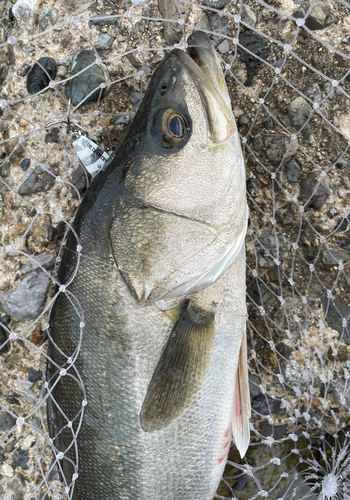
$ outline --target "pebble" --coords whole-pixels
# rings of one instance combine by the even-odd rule
[[[336,350],[337,348],[337,355],[338,356],[334,357],[332,347],[329,347],[329,349],[327,353],[327,356],[330,361],[338,360],[342,363],[346,362],[350,357],[350,351],[346,345],[342,344],[338,344]]]
[[[229,44],[227,39],[226,38],[223,42],[218,45],[217,49],[218,49],[220,53],[224,54],[228,52],[229,52],[230,48]]]
[[[5,312],[15,319],[20,320],[35,319],[43,311],[45,303],[46,295],[48,291],[51,279],[47,274],[42,271],[33,271],[25,277],[15,289],[5,292],[2,302],[2,306]]]
[[[105,64],[101,63],[102,64],[96,64],[79,74],[74,78],[70,80],[65,89],[66,96],[71,99],[73,106],[76,106],[81,103],[85,105],[93,101],[98,101],[101,92],[101,99],[105,97],[109,92],[110,88],[110,81],[108,69]],[[84,49],[74,55],[71,68],[71,76],[75,75],[91,64],[96,60],[96,53],[92,50],[88,49]],[[98,88],[102,84],[106,84],[106,86],[102,91]],[[89,94],[95,89],[96,89],[90,96]]]
[[[17,448],[13,454],[12,457],[17,466],[20,467],[25,470],[29,470],[29,467],[27,463],[29,459],[28,451],[20,448]]]
[[[249,386],[251,398],[254,398],[260,395],[261,393],[261,391],[259,386],[261,383],[260,379],[257,376],[253,374],[249,373]]]
[[[43,374],[41,370],[36,370],[35,368],[31,367],[30,367],[26,370],[28,370],[28,380],[34,384],[35,383],[43,379]]]
[[[50,173],[52,171],[50,166],[47,164],[41,164],[36,166],[33,170],[29,171],[24,177],[18,189],[18,193],[24,196],[33,194],[47,190],[54,185],[55,180],[55,176]]]
[[[292,159],[285,166],[285,171],[289,182],[295,183],[299,180],[301,173],[301,169],[299,165],[296,160]]]
[[[247,115],[243,114],[241,114],[238,119],[237,124],[238,127],[241,127],[247,125],[249,122],[250,121]]]
[[[348,161],[346,159],[342,158],[338,159],[336,163],[336,167],[339,169],[345,169],[348,165]]]
[[[342,262],[346,262],[348,260],[347,255],[342,252],[332,250],[330,251],[326,249],[322,251],[322,261],[324,265],[329,266],[335,266]]]
[[[6,431],[12,429],[16,422],[15,418],[12,417],[9,413],[5,412],[0,414],[0,431]]]
[[[53,25],[56,23],[58,16],[58,12],[56,9],[52,8],[46,8],[39,13],[39,32],[43,32],[44,31],[48,28],[49,24]]]
[[[338,197],[342,199],[342,197],[343,199],[345,195],[345,191],[344,190],[340,185],[337,189],[337,193]]]
[[[341,178],[341,183],[346,189],[350,189],[350,183],[349,178],[344,176],[344,177]]]
[[[130,91],[129,96],[135,110],[136,111],[138,110],[142,102],[143,98],[145,94],[135,91]]]
[[[147,4],[148,2],[148,0],[132,0],[132,6],[137,7],[141,7]]]
[[[220,17],[220,15],[215,13],[209,17],[210,31],[220,34],[227,36],[231,28],[229,18],[225,16]],[[211,35],[210,37],[214,46],[217,47],[219,43],[223,41],[223,37],[219,35]]]
[[[272,436],[275,440],[277,440],[281,439],[287,434],[288,428],[288,424],[276,425],[274,426],[264,421],[260,424],[260,428],[259,430],[262,435],[266,437]]]
[[[267,394],[261,394],[254,398],[252,402],[252,409],[256,412],[261,415],[269,415],[274,414],[283,415],[286,413],[286,409],[281,409],[281,401],[273,398]]]
[[[130,119],[129,115],[125,113],[120,113],[122,114],[119,114],[114,118],[112,124],[114,125],[112,126],[123,125],[128,125],[130,121]]]
[[[263,146],[263,142],[260,136],[256,136],[253,141],[252,146],[253,150],[257,152],[261,151],[261,150]]]
[[[26,264],[22,265],[21,270],[21,274],[26,274],[33,271],[38,269],[40,266],[46,269],[50,268],[53,264],[55,259],[54,255],[43,254],[39,256],[33,260],[35,261],[31,260]]]
[[[328,211],[327,212],[328,217],[331,219],[333,219],[339,212],[337,208],[335,207],[330,207]]]
[[[20,163],[19,165],[20,167],[23,171],[27,171],[29,169],[31,161],[30,159],[23,159]]]
[[[254,198],[255,198],[259,195],[260,191],[258,186],[257,183],[256,179],[252,177],[253,178],[248,179],[246,185],[248,193]]]
[[[263,137],[265,148],[265,152],[266,156],[269,161],[273,166],[277,166],[281,163],[283,159],[287,159],[295,155],[297,151],[298,146],[296,141],[291,142],[290,138],[280,134],[264,134]]]
[[[48,87],[50,80],[55,80],[57,73],[57,63],[53,58],[49,57],[41,57],[34,65],[27,74],[27,90],[29,94],[33,95],[39,92]],[[45,71],[42,69],[44,67]]]
[[[317,83],[313,83],[309,85],[308,85],[305,90],[304,93],[311,101],[319,103],[322,99],[322,97],[320,87]]]
[[[313,172],[302,178],[300,184],[300,199],[304,205],[305,210],[314,209],[318,209],[322,207],[325,203],[329,197],[330,191],[327,185],[318,172]],[[310,201],[307,200],[311,197]]]
[[[45,137],[45,143],[59,143],[60,138],[59,135],[60,129],[57,127],[53,127],[53,128],[49,130]]]
[[[9,464],[5,463],[4,463],[0,465],[0,475],[4,475],[3,476],[12,478],[14,475],[14,470]],[[8,485],[8,480],[6,484]],[[5,498],[3,497],[2,497],[2,500]]]
[[[9,175],[11,166],[9,161],[4,161],[0,167],[0,176],[3,177],[7,177]]]
[[[31,66],[25,63],[22,66],[21,70],[17,72],[18,76],[24,77],[25,76],[26,76],[31,67]]]
[[[306,27],[311,30],[321,30],[329,26],[334,22],[334,16],[332,12],[331,7],[328,0],[315,0],[312,4],[312,8],[310,13],[306,19],[305,24]],[[307,11],[309,7],[309,4],[305,2],[292,14],[292,17],[297,18],[304,18]]]
[[[337,297],[329,299],[329,298],[325,296],[320,298],[320,301],[325,315],[324,319],[329,327],[330,328],[337,331],[340,334],[342,334],[344,329],[342,323],[343,318],[349,319],[350,315],[350,306],[341,299]],[[346,331],[342,340],[348,345],[350,345],[350,338]]]
[[[19,24],[23,24],[28,31],[32,31],[38,9],[39,8],[40,0],[18,0],[12,8],[12,13],[19,23]]]
[[[58,467],[57,462],[52,468],[52,462],[51,465],[51,469],[48,475],[48,481],[57,481],[61,480],[60,472]],[[53,459],[54,461],[54,458]]]
[[[286,362],[280,363],[281,367],[281,374],[284,378],[287,386],[292,387],[299,387],[302,391],[302,389],[306,389],[310,381],[307,376],[307,373],[303,372],[300,366],[298,364],[297,370],[290,361]]]
[[[26,482],[24,476],[21,474],[16,474],[6,482],[6,488],[2,500],[23,500],[26,498],[27,490]]]
[[[282,262],[287,259],[292,245],[288,242],[284,236],[280,234],[276,237],[268,229],[264,229],[259,239],[260,243],[256,246],[259,257],[259,266],[265,268],[270,268],[275,267],[276,264],[273,259],[278,258],[280,262]]]
[[[293,100],[287,108],[287,115],[289,119],[291,124],[295,129],[299,131],[303,127],[310,116],[311,112],[311,107],[303,97],[298,97]],[[308,139],[310,134],[308,125],[302,129],[301,133],[304,139]]]
[[[230,3],[230,0],[203,0],[203,5],[207,6],[208,7],[219,9],[219,10],[223,9],[226,5]]]
[[[247,5],[244,5],[243,3],[241,17],[242,17],[242,21],[250,26],[254,27],[257,21],[257,19],[252,9]]]
[[[268,300],[269,296],[269,292],[268,291],[265,287],[261,286],[260,286],[255,283],[255,284],[247,288],[247,301],[254,304],[259,306],[263,306]]]
[[[104,26],[108,26],[113,25],[113,26],[117,25],[118,19],[117,17],[107,16],[105,15],[107,14],[102,14],[94,16],[89,20],[89,26],[90,28],[95,25]]]
[[[0,447],[0,464],[3,462],[4,458],[4,451],[2,447]]]
[[[72,176],[70,181],[76,189],[72,187],[70,188],[73,198],[77,199],[79,198],[78,194],[76,190],[78,190],[79,194],[82,195],[86,191],[88,183],[87,180],[87,175],[85,169],[79,164],[78,168],[72,173]]]
[[[261,36],[254,33],[246,32],[241,32],[239,36],[239,41],[241,45],[249,50],[249,51],[263,59],[266,59],[270,53],[270,42],[265,38]],[[258,71],[262,63],[261,61],[252,55],[245,51],[242,47],[238,46],[238,50],[240,57],[241,62],[245,63],[247,72],[247,79],[245,83],[248,87],[252,85],[254,77],[258,74]]]
[[[95,45],[96,50],[106,50],[110,49],[114,41],[114,38],[110,35],[107,33],[101,33]]]
[[[11,342],[7,342],[2,348],[1,346],[8,340],[9,336],[9,334],[0,324],[0,354],[3,354],[8,353],[11,347]]]
[[[322,85],[322,89],[324,93],[325,93],[327,97],[328,95],[328,99],[332,99],[334,96],[334,92],[335,90],[333,86],[330,82],[326,81],[324,81]]]
[[[71,58],[67,58],[63,60],[58,63],[58,66],[62,66],[68,68],[71,66],[71,62],[72,62]]]

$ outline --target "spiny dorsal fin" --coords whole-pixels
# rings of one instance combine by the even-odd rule
[[[236,385],[232,431],[236,446],[242,458],[244,457],[250,442],[250,431],[249,420],[251,417],[251,410],[249,384],[247,354],[247,347],[246,332],[244,331],[241,344],[238,365],[236,381]]]
[[[140,419],[142,428],[148,432],[159,430],[167,426],[181,414],[188,406],[200,387],[208,370],[213,347],[214,333],[214,313],[208,313],[187,301],[174,327],[165,347],[148,388],[147,394],[141,410]]]

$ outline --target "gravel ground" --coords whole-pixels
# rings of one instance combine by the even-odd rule
[[[164,23],[162,19],[179,19],[178,7],[171,1],[136,0],[125,2],[70,0],[64,3],[41,1],[32,18],[20,19],[22,0],[14,4],[5,0],[0,3],[2,22],[0,46],[0,204],[2,256],[0,271],[0,345],[5,342],[0,354],[1,397],[0,426],[0,496],[6,500],[66,496],[56,466],[51,466],[51,448],[47,438],[43,385],[45,369],[45,327],[55,289],[55,270],[69,223],[89,183],[89,177],[81,167],[64,124],[46,125],[67,118],[69,95],[72,101],[72,121],[84,128],[91,139],[107,152],[114,151],[125,135],[153,71],[170,46],[182,44],[195,25],[208,31],[225,66],[226,78],[246,158],[248,199],[251,215],[247,244],[248,342],[252,400],[252,444],[245,460],[240,460],[233,445],[219,498],[290,498],[295,488],[295,498],[316,498],[325,489],[323,478],[336,472],[329,457],[348,450],[350,341],[346,321],[350,314],[349,279],[350,242],[348,220],[350,189],[349,173],[350,109],[350,9],[341,2],[316,0],[310,7],[300,0],[235,1],[205,0],[197,4],[181,3],[181,23]],[[347,473],[338,463],[337,491],[345,493]],[[88,76],[76,73],[91,64]]]

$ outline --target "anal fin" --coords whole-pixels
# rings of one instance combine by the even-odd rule
[[[250,441],[250,431],[249,420],[251,417],[251,410],[249,384],[248,369],[246,332],[243,333],[241,344],[237,371],[235,396],[233,420],[232,427],[232,431],[236,446],[242,458],[243,458],[248,448]]]
[[[213,348],[214,334],[214,313],[209,313],[199,308],[190,301],[186,301],[178,319],[173,329],[162,354],[150,383],[141,411],[140,420],[142,428],[147,432],[152,432],[164,428],[183,413],[197,393],[204,379],[210,365],[210,360]]]

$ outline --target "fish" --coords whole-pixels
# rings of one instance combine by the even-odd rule
[[[58,272],[56,294],[50,317],[48,355],[46,378],[48,427],[56,460],[67,491],[73,500],[164,500],[212,500],[224,471],[232,439],[243,458],[250,440],[250,411],[246,335],[246,315],[245,240],[248,216],[244,159],[229,95],[219,58],[204,32],[196,31],[188,39],[187,52],[176,47],[162,61],[153,74],[141,105],[124,139],[116,151],[113,160],[94,178],[74,218]]]

